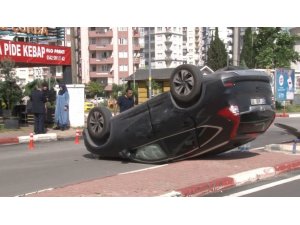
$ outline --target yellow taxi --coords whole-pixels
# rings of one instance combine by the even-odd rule
[[[95,105],[91,102],[86,102],[88,101],[84,102],[84,111],[86,112],[91,110],[94,106]]]

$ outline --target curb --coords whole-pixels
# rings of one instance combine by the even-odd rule
[[[75,136],[71,135],[67,136],[61,136],[56,134],[58,133],[46,133],[48,134],[43,134],[33,135],[34,142],[42,142],[61,141],[68,141],[75,140]],[[30,137],[29,135],[27,136],[10,137],[4,138],[0,138],[0,145],[20,144],[29,143]],[[82,135],[82,131],[80,131],[79,134],[79,138],[80,140],[83,139]]]
[[[11,137],[9,138],[0,138],[0,145],[9,144],[19,144],[19,140],[18,137]]]
[[[285,113],[276,113],[276,117],[289,117],[289,114]]]
[[[160,197],[191,197],[202,196],[207,194],[216,192],[230,188],[252,183],[257,181],[276,176],[276,175],[291,171],[293,170],[300,169],[300,160],[297,160],[286,163],[283,163],[276,165],[273,167],[264,167],[251,170],[247,171],[221,178],[215,179],[211,181],[197,184],[187,187],[175,190],[159,196]]]

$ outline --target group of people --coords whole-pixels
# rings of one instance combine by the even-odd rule
[[[47,132],[46,128],[45,123],[47,116],[48,111],[47,110],[47,102],[49,102],[50,98],[48,87],[47,85],[43,85],[40,83],[38,83],[35,90],[33,90],[30,96],[31,104],[32,104],[31,111],[34,115],[34,134],[43,134]],[[65,84],[60,84],[58,93],[56,97],[55,104],[55,114],[54,121],[55,125],[54,129],[59,130],[59,129],[63,131],[69,127],[69,94],[67,88]],[[119,108],[120,113],[121,113],[133,107],[134,106],[133,91],[131,88],[127,88],[125,94],[125,95],[119,97],[117,101]]]
[[[36,87],[32,92],[30,96],[31,104],[31,111],[34,115],[34,134],[43,134],[47,132],[45,124],[48,112],[47,104],[50,100],[50,93],[47,85],[43,85],[39,82]],[[59,129],[63,131],[69,127],[69,96],[67,88],[65,84],[60,84],[58,93],[56,97],[55,104],[55,114],[54,121],[55,125],[54,129]]]

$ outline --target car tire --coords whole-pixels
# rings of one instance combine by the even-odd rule
[[[181,106],[189,106],[193,104],[198,96],[200,95],[202,79],[203,75],[199,68],[193,65],[185,64],[179,66],[174,69],[171,75],[170,82],[170,89],[172,96],[177,103]]]
[[[105,107],[94,107],[89,113],[87,120],[87,128],[89,133],[91,137],[92,138],[97,140],[98,139],[104,138],[105,136],[109,134],[110,126],[110,120],[112,116],[111,112]]]

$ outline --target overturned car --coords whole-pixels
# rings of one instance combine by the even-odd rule
[[[171,87],[170,92],[161,94],[139,105],[113,117],[110,111],[104,107],[93,108],[88,115],[87,126],[83,133],[86,148],[90,152],[104,158],[125,158],[134,162],[147,163],[163,163],[187,159],[210,154],[218,154],[230,150],[253,140],[259,135],[265,132],[274,120],[275,114],[269,77],[265,72],[252,70],[240,70],[218,71],[205,77],[196,66],[185,64],[179,66],[173,70],[170,80]]]

